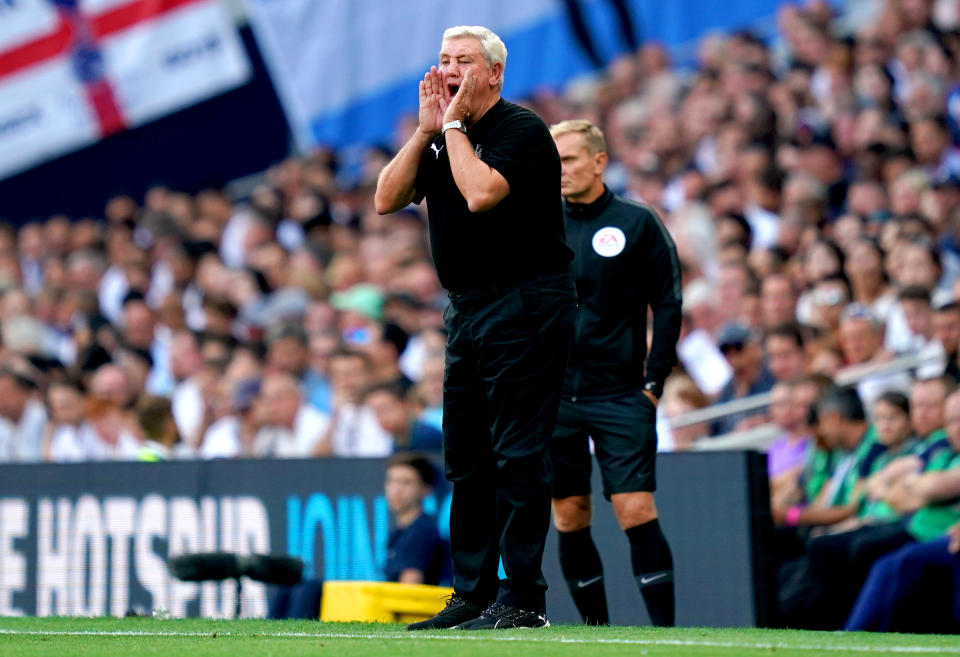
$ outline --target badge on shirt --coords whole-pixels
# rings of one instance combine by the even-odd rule
[[[608,226],[600,229],[595,233],[592,239],[592,245],[595,252],[599,255],[605,257],[613,257],[621,253],[625,247],[626,241],[623,231],[615,227]]]

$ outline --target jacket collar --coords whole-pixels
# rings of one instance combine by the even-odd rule
[[[613,197],[612,191],[604,184],[604,191],[602,195],[594,201],[590,203],[575,203],[564,200],[564,208],[566,216],[572,219],[579,220],[589,220],[594,218],[600,214],[609,204]]]

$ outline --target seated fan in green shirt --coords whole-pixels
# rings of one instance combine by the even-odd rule
[[[899,520],[865,524],[854,530],[815,538],[809,541],[805,556],[792,565],[787,577],[782,579],[779,593],[781,613],[787,626],[811,629],[837,629],[842,626],[873,564],[882,557],[911,544],[930,541],[940,537],[960,518],[960,420],[960,390],[947,397],[943,412],[950,449],[933,451],[923,471],[915,470],[897,478],[882,498],[892,512],[901,516]]]

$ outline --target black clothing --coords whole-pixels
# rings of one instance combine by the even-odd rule
[[[546,126],[535,113],[501,99],[466,131],[481,160],[501,174],[509,184],[510,192],[498,205],[484,213],[471,213],[454,180],[443,135],[439,135],[421,157],[415,184],[417,201],[426,196],[432,254],[441,284],[452,294],[497,287],[509,287],[541,275],[566,272],[573,255],[564,240],[561,206],[559,154]]]
[[[656,428],[656,412],[652,402],[638,389],[630,394],[614,399],[572,402],[564,399],[561,403],[553,436],[550,443],[550,451],[554,469],[553,497],[558,499],[590,494],[592,462],[588,440],[593,437],[596,457],[601,469],[604,496],[609,499],[612,494],[630,492],[652,492],[656,491],[655,462],[657,445]]]
[[[609,614],[605,593],[602,562],[591,535],[590,526],[570,532],[558,532],[558,555],[563,575],[575,604],[585,624],[590,625],[609,625]]]
[[[568,265],[573,253],[565,244],[561,209],[559,156],[545,123],[532,112],[501,99],[466,131],[478,157],[504,177],[510,186],[509,194],[488,212],[472,214],[452,175],[444,136],[440,134],[422,155],[415,183],[416,195],[427,199],[432,255],[441,282],[450,293],[451,303],[444,315],[448,333],[444,387],[443,446],[446,478],[453,483],[451,510],[451,547],[454,565],[454,587],[458,596],[481,608],[496,600],[511,606],[537,611],[544,609],[546,584],[541,571],[542,554],[549,523],[551,470],[546,446],[555,422],[572,333],[577,299]],[[507,577],[501,582],[497,576],[501,558]]]
[[[842,628],[865,581],[873,564],[882,557],[916,541],[906,530],[902,521],[868,526],[851,531],[817,537],[808,541],[806,554],[785,564],[779,571],[779,610],[781,622],[786,627],[817,630],[837,630]]]
[[[574,271],[581,302],[557,426],[551,444],[551,457],[555,465],[554,498],[590,494],[590,457],[588,439],[592,437],[603,477],[605,497],[620,492],[655,492],[656,412],[651,401],[641,392],[645,382],[652,383],[658,396],[675,360],[681,320],[681,285],[679,263],[673,241],[655,214],[646,207],[621,198],[604,188],[604,193],[590,204],[563,202],[567,237],[575,252]],[[644,361],[647,355],[647,306],[654,310],[653,340],[644,375]]]
[[[546,446],[554,428],[577,304],[570,273],[543,277],[513,288],[453,296],[444,318],[448,329],[443,420],[445,475],[454,487],[451,508],[451,546],[454,563],[454,587],[458,595],[481,607],[496,599],[510,606],[541,613],[544,609],[546,584],[541,571],[542,554],[550,520],[551,470]],[[506,579],[498,581],[498,561],[502,558]]]
[[[388,537],[386,562],[384,568],[386,581],[397,582],[404,570],[415,569],[423,572],[423,583],[434,585],[449,583],[451,572],[449,547],[441,537],[436,525],[436,519],[422,512],[408,527],[394,529]]]
[[[657,518],[625,530],[631,549],[631,561],[633,573],[653,625],[658,626],[675,626],[674,566],[671,551]]]
[[[553,496],[557,499],[590,494],[592,461],[588,442],[592,437],[607,499],[618,493],[655,491],[656,429],[656,408],[643,389],[660,397],[665,380],[676,361],[676,347],[681,325],[681,273],[675,247],[663,224],[648,207],[620,198],[605,188],[603,194],[591,204],[563,203],[567,240],[575,252],[574,271],[581,304],[556,427],[549,446],[554,468]],[[674,624],[674,592],[672,555],[656,519],[627,530],[634,573],[653,624],[666,626]],[[570,584],[571,591],[586,621],[606,606],[602,590],[594,591],[590,600]],[[647,308],[653,308],[653,342],[647,359]],[[581,542],[591,541],[587,533]]]
[[[497,600],[511,607],[540,612],[544,609],[546,584],[541,571],[542,554],[549,525],[551,472],[547,444],[554,427],[572,337],[576,298],[569,263],[573,255],[564,240],[558,151],[546,125],[532,112],[501,99],[466,131],[478,157],[506,178],[510,193],[488,212],[472,214],[453,177],[444,136],[439,135],[421,157],[415,184],[416,195],[427,199],[431,247],[439,279],[452,298],[444,317],[448,332],[444,385],[443,449],[446,478],[452,482],[451,541],[456,595],[482,608]],[[498,579],[498,564],[502,560],[506,578]]]
[[[676,362],[676,346],[681,326],[681,273],[675,247],[663,224],[648,207],[617,196],[605,188],[604,194],[591,204],[563,203],[567,240],[577,254],[573,264],[581,308],[576,324],[575,341],[564,386],[563,399],[610,398],[635,391],[647,382],[654,382],[658,397],[665,379]],[[647,306],[654,311],[653,341],[647,358]]]
[[[484,608],[473,604],[453,593],[447,600],[444,608],[432,618],[409,624],[406,629],[410,631],[426,630],[449,629],[478,617],[482,614]]]
[[[545,627],[549,625],[543,612],[529,611],[502,603],[496,602],[488,607],[479,617],[456,626],[454,629],[465,630],[483,630]]]

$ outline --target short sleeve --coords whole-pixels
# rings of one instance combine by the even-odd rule
[[[520,114],[507,119],[492,136],[491,144],[480,144],[479,156],[482,161],[497,171],[505,178],[512,189],[517,189],[523,180],[535,172],[542,173],[544,167],[558,166],[559,159],[554,142],[545,125],[533,115]]]
[[[424,575],[428,574],[440,537],[435,532],[425,531],[423,527],[417,527],[416,531],[408,533],[396,547],[396,553],[394,559],[394,567],[398,574],[408,569],[415,569],[421,571]]]
[[[428,155],[432,153],[431,149],[427,149],[421,156],[414,184],[415,194],[412,203],[419,205],[427,194],[430,180],[432,179],[432,167],[433,163]]]

